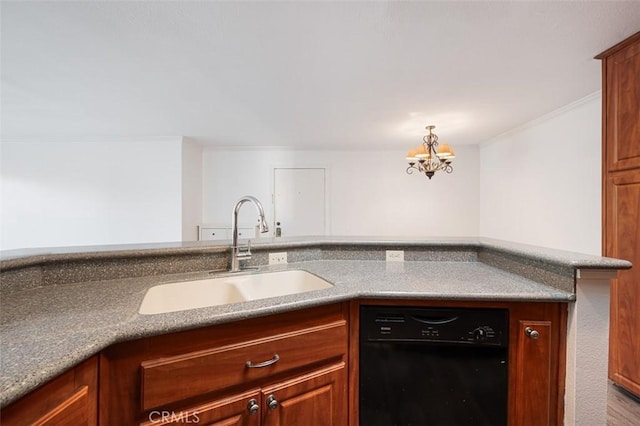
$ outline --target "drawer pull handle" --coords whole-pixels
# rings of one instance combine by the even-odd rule
[[[535,340],[539,338],[539,332],[536,330],[530,327],[526,327],[525,330],[525,334],[530,338]]]
[[[280,358],[278,354],[274,354],[273,358],[269,360],[259,363],[252,363],[251,361],[247,361],[245,365],[246,365],[247,368],[261,368],[269,366],[274,364],[279,361]]]

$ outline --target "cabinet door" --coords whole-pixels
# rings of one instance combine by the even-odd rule
[[[630,260],[634,265],[632,269],[618,272],[618,278],[611,281],[610,335],[609,362],[609,376],[615,382],[640,396],[640,364],[637,357],[640,352],[640,311],[638,307],[640,303],[640,170],[627,171],[608,178],[606,186],[606,200],[607,204],[605,230],[606,234],[605,245],[605,255]]]
[[[640,168],[640,78],[640,36],[636,35],[633,43],[606,58],[604,63],[605,83],[604,116],[605,120],[605,152],[606,162],[605,167],[608,172],[627,169]]]
[[[230,229],[224,228],[205,227],[199,226],[199,240],[203,241],[226,240],[231,239],[231,234]]]
[[[552,326],[550,321],[532,321],[520,320],[519,323],[516,347],[516,382],[519,386],[515,391],[514,406],[514,421],[510,423],[521,426],[535,426],[556,424],[552,416],[552,398],[551,394],[553,373],[552,368]]]
[[[2,410],[2,426],[18,425],[59,426],[88,426],[97,424],[97,359],[94,357],[54,379],[11,405]]]
[[[330,367],[264,388],[262,388],[263,426],[286,426],[302,424],[306,426],[334,426],[347,424],[347,379],[345,363],[340,363]]]
[[[232,240],[232,229],[223,227],[209,227],[199,226],[199,240],[204,241],[213,241]],[[253,239],[257,237],[255,227],[242,227],[238,229],[238,235],[239,239]]]
[[[241,394],[224,398],[184,410],[161,410],[151,411],[148,416],[148,420],[141,424],[141,426],[150,426],[155,425],[159,426],[170,425],[181,426],[188,423],[206,426],[260,426],[260,413],[261,409],[259,403],[260,394],[259,389],[254,389]]]

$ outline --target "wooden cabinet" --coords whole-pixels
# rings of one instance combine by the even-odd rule
[[[1,411],[3,425],[165,425],[197,424],[202,425],[284,426],[300,424],[321,426],[358,424],[358,311],[360,304],[387,304],[422,306],[500,308],[509,310],[508,416],[510,425],[560,425],[563,419],[564,357],[567,305],[562,303],[470,302],[365,300],[330,305],[124,342],[111,346],[95,357]]]
[[[516,375],[512,389],[517,389],[515,394],[512,424],[524,426],[548,425],[558,423],[554,417],[555,413],[553,409],[554,403],[551,393],[555,385],[552,381],[555,377],[553,364],[554,356],[553,351],[556,346],[552,340],[554,335],[553,328],[554,324],[550,321],[536,321],[519,319],[517,325],[511,325],[517,327],[517,342],[511,348],[515,350],[516,368]]]
[[[307,426],[331,426],[346,425],[348,413],[347,406],[347,371],[345,363],[338,363],[288,380],[265,387],[262,391],[263,426],[286,426],[300,424]]]
[[[611,291],[609,357],[609,376],[611,380],[635,394],[640,396],[640,363],[637,358],[640,351],[640,337],[638,333],[640,329],[640,261],[640,169],[633,171],[627,171],[610,176],[607,180],[605,191],[609,212],[604,230],[606,234],[605,255],[630,260],[634,265],[632,269],[618,272],[618,278],[611,281]]]
[[[143,422],[141,426],[162,425],[183,425],[187,423],[196,423],[202,425],[237,426],[286,426],[304,423],[307,426],[325,426],[346,424],[347,413],[346,396],[346,365],[342,362],[260,388],[252,389],[240,394],[230,396],[178,411],[157,410],[149,412],[149,420]]]
[[[597,58],[603,60],[603,128],[604,142],[603,149],[605,170],[607,173],[624,170],[640,169],[640,32],[599,55]]]
[[[619,272],[617,279],[612,280],[611,289],[609,368],[609,378],[633,393],[640,396],[640,365],[637,355],[640,351],[640,338],[637,332],[640,327],[640,234],[640,32],[596,57],[603,60],[603,255],[630,260],[634,265],[632,269]]]
[[[143,426],[149,426],[156,425],[160,426],[169,425],[183,426],[189,423],[207,426],[211,425],[222,426],[259,426],[261,422],[258,403],[260,397],[260,393],[258,389],[254,389],[247,392],[226,397],[203,404],[192,407],[178,412],[165,410],[157,410],[149,413],[148,420],[142,423]]]
[[[329,425],[347,424],[347,350],[348,346],[347,309],[338,304],[188,331],[127,342],[109,348],[102,353],[100,373],[101,395],[100,423],[105,425],[142,424],[179,424],[187,419],[200,424],[285,425],[295,418],[307,424]]]
[[[554,303],[480,302],[363,300],[353,302],[351,306],[351,323],[350,338],[352,342],[358,341],[359,331],[359,318],[358,314],[360,305],[373,305],[422,306],[467,308],[472,307],[509,309],[508,425],[525,426],[562,425],[564,420],[565,339],[566,333],[567,307],[566,303]],[[350,396],[350,425],[358,426],[358,367],[356,361],[359,357],[357,345],[350,345]]]
[[[98,378],[98,372],[97,357],[93,357],[49,382],[16,402],[3,409],[1,414],[3,426],[33,425],[44,426],[91,426],[97,424]]]

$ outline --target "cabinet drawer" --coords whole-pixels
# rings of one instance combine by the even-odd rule
[[[232,228],[216,227],[207,227],[199,226],[198,229],[199,240],[203,241],[224,240],[228,240],[232,239]],[[252,239],[257,237],[255,228],[251,227],[243,227],[238,229],[238,237],[241,239]]]
[[[342,320],[302,330],[205,350],[160,359],[145,361],[141,363],[142,387],[141,403],[143,411],[162,407],[162,406],[236,385],[261,379],[290,370],[344,355],[347,349],[347,329],[345,320]],[[250,363],[254,364],[270,364],[262,367],[258,366],[251,368],[246,364]],[[266,361],[273,361],[275,357],[279,359],[271,364]]]
[[[199,227],[199,240],[204,241],[222,240],[226,240],[231,238],[231,230],[226,228],[215,228]]]

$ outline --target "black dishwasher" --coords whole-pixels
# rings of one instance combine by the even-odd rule
[[[429,426],[456,426],[507,425],[508,358],[508,309],[400,307],[396,306],[360,306],[359,416],[360,426]]]

